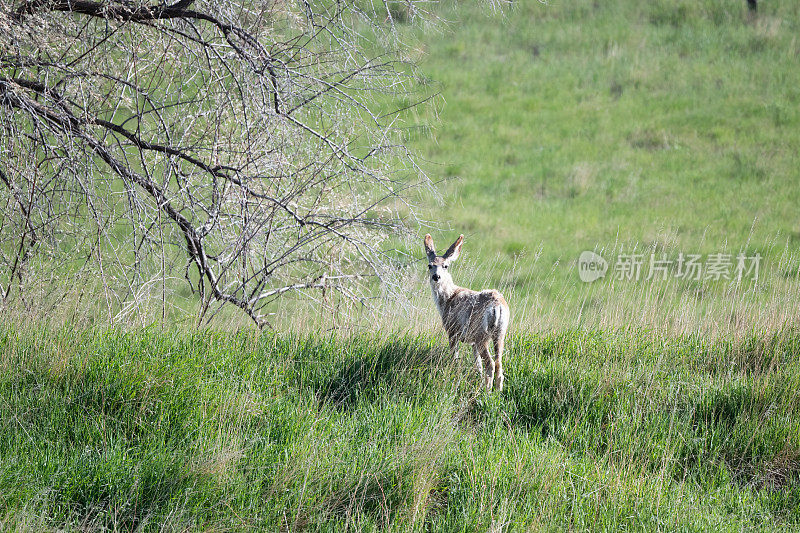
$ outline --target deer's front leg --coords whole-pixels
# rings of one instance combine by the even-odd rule
[[[449,341],[450,351],[454,359],[459,359],[459,343],[458,339],[456,335],[449,335]]]

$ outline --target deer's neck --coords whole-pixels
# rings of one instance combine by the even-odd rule
[[[432,293],[434,301],[439,311],[441,316],[444,316],[446,306],[448,302],[456,292],[458,288],[452,281],[446,282],[448,283],[431,284]]]

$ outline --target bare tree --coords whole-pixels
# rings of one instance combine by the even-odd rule
[[[399,6],[404,17],[421,14],[418,2],[391,3],[221,0],[180,0],[172,4],[135,0],[0,0],[0,297],[4,302],[19,292],[23,279],[62,281],[77,270],[97,278],[109,310],[122,314],[157,296],[165,303],[176,279],[184,279],[200,299],[200,318],[226,304],[238,307],[260,326],[267,324],[266,308],[283,294],[335,291],[352,299],[362,299],[376,278],[391,287],[398,266],[384,248],[385,239],[404,232],[397,208],[405,209],[404,191],[425,179],[399,138],[391,102],[421,87],[410,65],[401,60],[393,34]]]

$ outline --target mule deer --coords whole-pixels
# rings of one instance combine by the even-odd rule
[[[451,263],[459,256],[463,241],[463,234],[458,238],[442,256],[437,256],[432,238],[429,233],[424,239],[425,250],[428,258],[428,267],[433,298],[441,316],[443,325],[449,339],[450,350],[454,357],[458,358],[459,341],[472,345],[477,369],[479,373],[484,374],[486,389],[492,389],[492,383],[497,390],[502,390],[504,379],[502,363],[504,340],[510,317],[509,307],[501,294],[495,290],[485,290],[478,292],[455,285],[448,270]],[[494,360],[489,352],[490,340],[494,345]]]

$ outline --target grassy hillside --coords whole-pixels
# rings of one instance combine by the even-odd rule
[[[470,286],[495,285],[506,293],[513,314],[506,356],[506,391],[489,395],[482,391],[470,358],[449,359],[423,274],[410,282],[412,308],[397,300],[361,333],[319,333],[338,317],[297,313],[293,305],[282,305],[275,322],[283,333],[227,332],[91,327],[91,286],[43,325],[35,298],[0,320],[0,530],[229,531],[676,531],[800,531],[800,340],[798,271],[800,114],[800,4],[762,1],[758,17],[746,15],[745,3],[721,0],[516,2],[498,15],[471,3],[446,1],[436,7],[449,23],[432,30],[403,25],[426,76],[443,91],[437,113],[407,116],[409,142],[432,162],[427,168],[440,185],[443,203],[419,197],[441,249],[460,232],[467,234],[461,260],[453,265],[455,281]],[[579,282],[575,263],[582,250],[597,250],[611,262],[620,252],[761,254],[765,259],[758,280],[615,280],[613,274],[590,285]],[[234,328],[224,315],[213,326]]]
[[[800,340],[795,334],[714,345],[697,337],[659,338],[634,333],[566,332],[549,335],[513,335],[508,346],[506,392],[489,396],[481,392],[470,361],[450,362],[441,340],[403,335],[339,338],[142,331],[19,330],[3,326],[0,337],[0,530],[210,530],[394,530],[401,531],[646,530],[783,531],[800,527],[800,373],[796,356]]]
[[[419,116],[409,134],[415,147],[436,164],[429,167],[433,179],[444,180],[442,206],[423,198],[430,219],[446,231],[433,233],[445,240],[466,233],[465,255],[490,267],[471,268],[463,275],[478,284],[510,286],[533,314],[551,313],[564,325],[635,321],[635,312],[623,309],[631,300],[650,302],[652,315],[669,308],[674,316],[685,316],[701,300],[694,316],[712,321],[737,321],[733,314],[757,321],[758,309],[772,306],[779,295],[797,291],[800,184],[800,68],[800,3],[784,1],[761,3],[758,17],[747,14],[746,3],[723,0],[637,2],[581,0],[574,2],[518,2],[495,16],[478,3],[444,2],[443,17],[450,22],[441,32],[415,33],[424,74],[440,85],[443,99],[437,113]],[[673,280],[673,284],[611,283],[608,277],[588,287],[579,282],[575,263],[582,250],[599,250],[611,264],[621,251],[663,254],[674,261],[679,254],[760,253],[764,258],[759,283],[742,285],[734,298],[731,282]],[[719,314],[708,307],[726,308]]]

